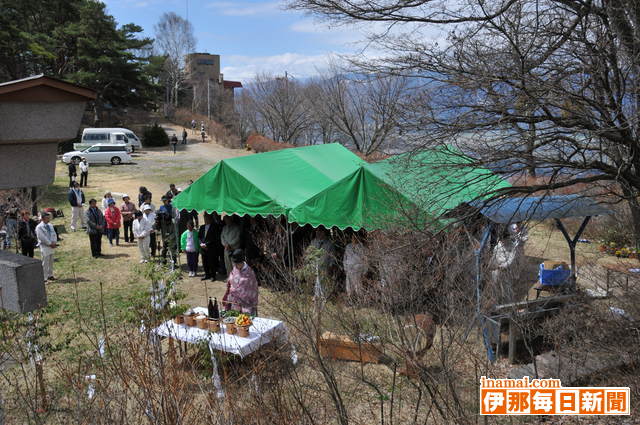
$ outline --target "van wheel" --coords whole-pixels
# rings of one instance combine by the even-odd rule
[[[112,165],[119,165],[121,162],[121,158],[119,157],[113,157],[110,162],[111,162]]]
[[[133,146],[131,146],[132,150],[131,149],[131,153],[134,153],[135,151],[135,147]]]
[[[79,162],[81,159],[81,157],[77,156],[75,156],[71,158],[72,161]]]

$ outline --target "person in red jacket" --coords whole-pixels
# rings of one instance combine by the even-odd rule
[[[121,226],[122,217],[120,209],[116,208],[115,200],[111,199],[108,202],[108,207],[104,214],[106,222],[107,228],[107,235],[109,242],[113,247],[113,239],[117,240],[116,241],[116,245],[119,245],[119,230]]]

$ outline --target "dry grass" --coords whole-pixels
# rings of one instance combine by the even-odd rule
[[[90,256],[87,236],[81,232],[65,234],[54,267],[58,281],[48,286],[49,306],[47,315],[52,340],[62,342],[70,338],[71,342],[47,358],[46,379],[58,403],[50,414],[32,423],[143,423],[148,417],[136,416],[125,422],[101,413],[115,411],[113,406],[121,401],[128,380],[138,385],[130,394],[154,394],[154,407],[160,406],[163,393],[173,398],[190,413],[189,423],[225,423],[229,420],[243,424],[335,423],[335,412],[320,369],[326,366],[334,376],[350,414],[350,424],[380,424],[381,417],[389,417],[390,398],[395,397],[395,423],[412,423],[414,406],[419,405],[415,381],[399,375],[386,365],[362,365],[355,363],[325,362],[315,357],[315,345],[294,324],[304,323],[294,316],[290,322],[293,340],[298,346],[302,362],[291,371],[282,365],[282,359],[268,353],[252,362],[224,361],[222,365],[229,397],[222,406],[214,403],[205,359],[194,357],[195,351],[167,374],[166,380],[145,379],[138,383],[136,376],[146,376],[151,372],[140,365],[143,359],[153,365],[154,360],[141,347],[147,347],[137,329],[137,305],[147,302],[146,293],[150,283],[139,274],[137,248],[133,243],[111,248],[104,240],[105,259],[94,260]],[[152,191],[156,200],[166,191],[169,181],[181,186],[189,179],[194,179],[227,154],[246,154],[207,144],[191,144],[175,156],[166,149],[149,150],[136,157],[137,164],[117,167],[96,166],[91,169],[90,187],[85,190],[87,197],[101,198],[105,191],[126,192],[135,197],[138,186],[144,185]],[[490,365],[487,361],[478,332],[472,332],[468,340],[459,343],[458,335],[461,329],[454,323],[440,329],[423,361],[431,387],[446,396],[453,386],[468,417],[449,417],[452,423],[471,423],[476,410],[477,384],[475,378],[479,373],[500,376],[506,375],[505,363]],[[568,250],[560,232],[543,223],[532,227],[526,253],[534,266],[545,259],[568,259]],[[303,304],[296,304],[292,293],[273,292],[264,287],[260,289],[260,312],[262,316],[286,319],[293,309],[306,309],[309,298],[300,298]],[[182,302],[194,306],[204,305],[208,296],[221,297],[225,289],[224,282],[203,283],[198,278],[189,278],[184,275],[178,286],[185,296]],[[109,371],[95,359],[96,338],[106,333],[112,337],[115,346],[139,362]],[[330,303],[323,327],[343,332],[339,318],[344,318],[345,311],[357,317],[372,317],[382,323],[389,318],[370,308],[345,307]],[[66,202],[66,166],[58,164],[56,182],[46,190],[41,206],[52,206],[69,212]],[[596,244],[578,244],[578,263],[586,268],[615,264],[632,265],[631,260],[622,261],[599,253]],[[77,378],[98,371],[100,401],[85,407],[86,385]],[[7,404],[7,423],[25,423],[24,410],[13,392]],[[249,373],[255,366],[264,387],[273,391],[253,392]],[[600,278],[597,272],[580,275],[579,285],[585,287]],[[189,399],[166,389],[172,381],[180,392],[190,394]],[[69,215],[53,222],[69,226]],[[207,409],[209,405],[222,414],[215,417]],[[130,410],[140,412],[139,406],[132,402]],[[10,369],[18,379],[20,368]],[[34,373],[28,364],[24,365],[28,374]],[[423,403],[422,409],[433,409]],[[305,413],[301,406],[312,410]],[[79,412],[86,412],[84,419]]]

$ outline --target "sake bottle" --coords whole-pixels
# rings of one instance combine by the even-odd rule
[[[217,298],[214,298],[214,301],[212,309],[213,311],[213,316],[210,318],[217,320],[221,319],[220,318],[219,308],[218,305]]]
[[[217,308],[214,308],[214,303],[213,305],[211,297],[209,297],[208,306],[208,317],[211,319],[215,319],[218,314],[217,313]]]

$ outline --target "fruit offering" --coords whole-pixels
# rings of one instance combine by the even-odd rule
[[[237,326],[251,326],[252,322],[249,316],[245,314],[242,314],[238,315],[235,322]]]

